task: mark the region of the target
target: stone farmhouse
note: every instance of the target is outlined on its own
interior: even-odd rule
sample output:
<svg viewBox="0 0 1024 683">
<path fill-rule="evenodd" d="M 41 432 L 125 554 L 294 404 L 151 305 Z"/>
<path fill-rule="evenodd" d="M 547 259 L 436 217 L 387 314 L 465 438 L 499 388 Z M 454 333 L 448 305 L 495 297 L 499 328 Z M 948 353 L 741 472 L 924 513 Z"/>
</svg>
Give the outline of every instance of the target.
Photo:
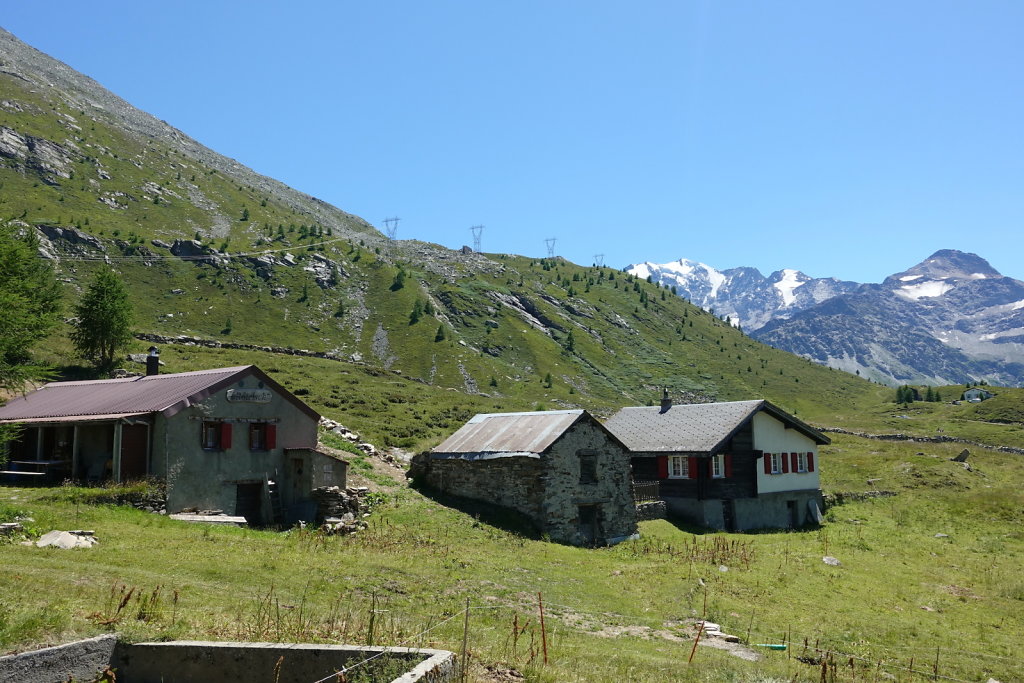
<svg viewBox="0 0 1024 683">
<path fill-rule="evenodd" d="M 478 414 L 446 440 L 430 452 L 415 456 L 410 476 L 421 479 L 432 488 L 462 497 L 489 502 L 519 511 L 529 517 L 540 531 L 555 541 L 575 545 L 606 545 L 637 537 L 636 510 L 630 488 L 630 460 L 626 447 L 591 415 L 582 409 L 518 413 Z"/>
<path fill-rule="evenodd" d="M 657 482 L 658 497 L 665 502 L 669 513 L 699 526 L 736 531 L 763 528 L 792 528 L 819 521 L 823 503 L 817 466 L 817 447 L 830 443 L 829 438 L 765 400 L 683 405 L 673 405 L 666 395 L 660 406 L 623 408 L 605 423 L 605 427 L 630 450 L 634 482 Z"/>
<path fill-rule="evenodd" d="M 23 426 L 16 438 L 5 445 L 8 461 L 0 482 L 58 482 L 66 478 L 88 482 L 123 481 L 153 476 L 167 481 L 167 509 L 171 513 L 189 509 L 218 510 L 244 517 L 252 523 L 288 523 L 300 520 L 313 521 L 316 507 L 309 494 L 317 486 L 345 485 L 347 463 L 316 450 L 319 414 L 253 365 L 158 375 L 159 361 L 151 351 L 146 376 L 106 380 L 55 382 L 0 406 L 0 423 Z"/>
</svg>

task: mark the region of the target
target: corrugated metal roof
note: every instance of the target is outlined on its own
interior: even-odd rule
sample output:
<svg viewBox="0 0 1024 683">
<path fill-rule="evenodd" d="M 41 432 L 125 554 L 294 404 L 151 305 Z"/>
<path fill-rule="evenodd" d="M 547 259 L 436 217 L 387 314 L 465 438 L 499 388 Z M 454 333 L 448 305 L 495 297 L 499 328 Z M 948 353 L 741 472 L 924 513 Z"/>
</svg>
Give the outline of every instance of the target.
<svg viewBox="0 0 1024 683">
<path fill-rule="evenodd" d="M 38 390 L 10 401 L 0 408 L 0 423 L 52 420 L 57 421 L 69 421 L 99 416 L 118 417 L 171 410 L 175 412 L 207 397 L 216 390 L 235 381 L 241 376 L 258 370 L 253 366 L 237 366 L 227 368 L 109 380 L 57 382 L 47 384 Z"/>
<path fill-rule="evenodd" d="M 659 406 L 623 408 L 606 421 L 604 426 L 631 450 L 639 452 L 666 452 L 709 453 L 713 451 L 756 412 L 767 404 L 762 400 L 698 404 L 674 405 L 664 412 Z"/>
<path fill-rule="evenodd" d="M 566 410 L 514 413 L 478 414 L 431 452 L 436 454 L 449 453 L 498 453 L 541 454 L 570 427 L 586 413 L 582 410 Z"/>
</svg>

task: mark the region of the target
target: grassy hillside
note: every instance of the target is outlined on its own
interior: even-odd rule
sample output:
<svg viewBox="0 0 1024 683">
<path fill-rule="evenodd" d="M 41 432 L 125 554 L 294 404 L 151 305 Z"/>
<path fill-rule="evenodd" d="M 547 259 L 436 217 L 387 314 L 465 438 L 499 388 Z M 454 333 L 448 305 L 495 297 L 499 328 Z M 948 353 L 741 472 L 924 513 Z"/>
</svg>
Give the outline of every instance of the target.
<svg viewBox="0 0 1024 683">
<path fill-rule="evenodd" d="M 849 501 L 829 508 L 827 525 L 815 530 L 753 534 L 697 533 L 661 520 L 641 524 L 642 540 L 596 550 L 565 547 L 537 539 L 511 519 L 480 508 L 464 511 L 397 484 L 388 488 L 367 532 L 342 539 L 299 530 L 283 533 L 192 526 L 130 509 L 81 504 L 77 490 L 0 489 L 0 516 L 30 513 L 33 528 L 91 528 L 102 541 L 90 551 L 57 551 L 0 544 L 0 649 L 8 650 L 115 630 L 131 638 L 195 638 L 403 643 L 460 649 L 462 610 L 469 599 L 472 681 L 503 680 L 493 672 L 515 668 L 532 681 L 821 680 L 820 651 L 834 651 L 835 680 L 929 680 L 938 656 L 938 674 L 952 680 L 1020 680 L 1024 673 L 1018 653 L 1024 586 L 1018 571 L 1024 550 L 1021 458 L 981 450 L 971 455 L 972 472 L 949 460 L 959 449 L 943 445 L 889 444 L 842 436 L 821 455 L 824 489 Z M 753 647 L 764 659 L 750 663 L 721 650 L 701 647 L 687 666 L 694 633 L 691 624 L 705 615 L 750 643 L 792 643 L 785 653 Z M 537 592 L 546 603 L 550 662 L 543 666 L 537 616 Z M 857 501 L 855 495 L 875 488 L 896 494 Z M 119 611 L 120 598 L 133 587 L 140 594 Z M 825 555 L 839 558 L 839 567 L 821 562 Z"/>
</svg>

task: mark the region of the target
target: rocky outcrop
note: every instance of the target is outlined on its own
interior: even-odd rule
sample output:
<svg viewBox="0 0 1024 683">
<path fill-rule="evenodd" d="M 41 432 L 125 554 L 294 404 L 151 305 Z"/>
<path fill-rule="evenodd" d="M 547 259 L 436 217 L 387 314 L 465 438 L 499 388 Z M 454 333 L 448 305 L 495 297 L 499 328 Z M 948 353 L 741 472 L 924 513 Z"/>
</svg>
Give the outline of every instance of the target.
<svg viewBox="0 0 1024 683">
<path fill-rule="evenodd" d="M 71 179 L 73 172 L 73 163 L 81 158 L 81 154 L 67 144 L 60 144 L 47 139 L 24 134 L 6 126 L 0 126 L 0 156 L 13 160 L 24 169 L 36 172 L 42 181 L 51 185 L 59 184 L 58 179 Z"/>
<path fill-rule="evenodd" d="M 201 242 L 194 240 L 181 240 L 179 239 L 174 241 L 170 248 L 171 254 L 184 260 L 203 261 L 220 265 L 226 265 L 229 261 L 228 256 L 202 244 Z"/>
</svg>

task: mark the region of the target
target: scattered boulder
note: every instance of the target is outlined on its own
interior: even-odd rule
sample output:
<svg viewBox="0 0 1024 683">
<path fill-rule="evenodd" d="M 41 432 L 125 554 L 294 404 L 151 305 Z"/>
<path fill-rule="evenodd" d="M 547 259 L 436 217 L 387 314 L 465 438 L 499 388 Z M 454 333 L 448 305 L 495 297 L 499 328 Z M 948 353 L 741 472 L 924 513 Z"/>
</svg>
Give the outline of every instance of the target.
<svg viewBox="0 0 1024 683">
<path fill-rule="evenodd" d="M 35 544 L 38 547 L 55 547 L 63 549 L 82 548 L 90 548 L 98 543 L 98 539 L 94 535 L 95 532 L 91 530 L 80 530 L 66 531 L 54 530 L 45 534 L 38 539 Z"/>
<path fill-rule="evenodd" d="M 840 566 L 841 562 L 837 558 L 830 556 L 824 556 L 823 561 L 826 565 L 833 566 Z"/>
<path fill-rule="evenodd" d="M 965 463 L 970 455 L 970 451 L 967 449 L 963 449 L 956 457 L 952 458 L 952 461 L 956 462 Z"/>
</svg>

